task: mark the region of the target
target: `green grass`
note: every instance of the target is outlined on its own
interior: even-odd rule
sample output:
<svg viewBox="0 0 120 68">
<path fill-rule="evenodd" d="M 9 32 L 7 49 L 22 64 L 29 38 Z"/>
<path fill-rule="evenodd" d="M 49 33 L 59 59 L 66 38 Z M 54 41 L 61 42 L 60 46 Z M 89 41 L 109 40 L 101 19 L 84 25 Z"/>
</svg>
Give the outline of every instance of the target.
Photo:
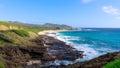
<svg viewBox="0 0 120 68">
<path fill-rule="evenodd" d="M 3 54 L 0 53 L 0 57 L 3 57 Z"/>
<path fill-rule="evenodd" d="M 0 61 L 0 68 L 5 68 L 5 64 L 4 63 Z"/>
<path fill-rule="evenodd" d="M 8 31 L 13 32 L 22 37 L 29 37 L 29 33 L 27 31 L 23 30 L 10 30 Z"/>
<path fill-rule="evenodd" d="M 30 37 L 31 35 L 32 34 L 27 31 L 23 30 L 6 30 L 4 31 L 0 31 L 0 46 L 9 45 L 13 45 L 11 46 L 18 45 L 29 45 L 30 43 L 30 41 L 29 40 L 33 38 Z"/>
<path fill-rule="evenodd" d="M 0 41 L 2 42 L 13 43 L 13 40 L 5 35 L 6 34 L 0 33 Z"/>
<path fill-rule="evenodd" d="M 20 64 L 19 66 L 15 67 L 17 68 L 21 68 Z"/>
<path fill-rule="evenodd" d="M 20 24 L 11 23 L 2 21 L 0 21 L 0 25 L 3 25 L 9 28 L 11 26 L 18 28 L 19 29 L 15 29 L 11 30 L 12 29 L 4 30 L 0 30 L 0 46 L 9 45 L 29 45 L 30 44 L 31 46 L 32 42 L 29 40 L 33 39 L 38 36 L 38 32 L 45 30 L 54 30 L 54 28 L 44 27 L 38 25 Z"/>
<path fill-rule="evenodd" d="M 35 33 L 37 33 L 44 30 L 50 30 L 50 28 L 37 27 L 27 27 L 26 29 L 27 31 L 31 31 Z"/>
<path fill-rule="evenodd" d="M 117 60 L 107 63 L 103 68 L 120 68 L 120 59 L 117 59 Z"/>
<path fill-rule="evenodd" d="M 0 25 L 11 26 L 15 26 L 15 25 L 8 22 L 2 21 L 0 21 Z"/>
<path fill-rule="evenodd" d="M 11 23 L 4 21 L 0 21 L 0 25 L 5 25 L 7 27 L 11 26 L 16 27 L 19 29 L 23 28 L 22 27 L 22 26 Z"/>
<path fill-rule="evenodd" d="M 28 31 L 22 30 L 7 30 L 5 31 L 0 31 L 2 33 L 6 34 L 10 33 L 14 33 L 22 37 L 29 37 L 29 35 Z"/>
</svg>

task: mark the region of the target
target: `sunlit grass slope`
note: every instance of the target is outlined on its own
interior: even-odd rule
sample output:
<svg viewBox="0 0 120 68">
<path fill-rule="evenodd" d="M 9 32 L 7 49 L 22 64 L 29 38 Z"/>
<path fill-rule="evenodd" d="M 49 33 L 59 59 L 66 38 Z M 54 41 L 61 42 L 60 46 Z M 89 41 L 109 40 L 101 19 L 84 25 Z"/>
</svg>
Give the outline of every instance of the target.
<svg viewBox="0 0 120 68">
<path fill-rule="evenodd" d="M 120 68 L 120 59 L 117 59 L 117 60 L 107 63 L 103 68 Z"/>
</svg>

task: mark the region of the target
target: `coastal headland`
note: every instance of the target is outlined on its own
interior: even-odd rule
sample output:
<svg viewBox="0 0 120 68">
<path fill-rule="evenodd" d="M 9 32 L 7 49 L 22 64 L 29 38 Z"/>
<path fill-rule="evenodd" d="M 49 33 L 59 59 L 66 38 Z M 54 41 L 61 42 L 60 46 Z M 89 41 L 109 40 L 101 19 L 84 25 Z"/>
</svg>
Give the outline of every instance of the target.
<svg viewBox="0 0 120 68">
<path fill-rule="evenodd" d="M 55 61 L 56 60 L 62 61 L 63 60 L 73 61 L 78 58 L 82 58 L 83 56 L 83 51 L 78 51 L 74 49 L 74 48 L 70 46 L 65 44 L 65 42 L 61 41 L 49 36 L 43 35 L 41 35 L 35 39 L 34 38 L 31 42 L 38 44 L 35 46 L 8 46 L 0 47 L 0 53 L 1 53 L 5 55 L 7 56 L 4 56 L 4 59 L 1 58 L 1 60 L 5 62 L 6 68 L 16 68 L 16 66 L 20 66 L 22 68 L 48 68 L 46 67 L 55 68 L 57 66 L 59 68 L 102 68 L 102 66 L 109 62 L 114 60 L 120 57 L 120 52 L 112 53 L 107 54 L 91 60 L 83 62 L 78 62 L 74 64 L 67 65 L 67 66 L 62 63 L 58 65 L 50 64 L 51 63 Z"/>
<path fill-rule="evenodd" d="M 98 57 L 87 61 L 81 62 L 74 62 L 77 58 L 82 59 L 84 55 L 84 51 L 79 51 L 70 45 L 65 42 L 58 39 L 54 37 L 48 35 L 51 34 L 55 34 L 58 32 L 65 31 L 69 31 L 64 29 L 59 29 L 59 30 L 55 28 L 57 30 L 53 30 L 49 28 L 49 30 L 45 28 L 42 28 L 43 29 L 45 30 L 40 31 L 38 31 L 42 29 L 37 25 L 28 25 L 30 26 L 22 25 L 21 27 L 21 22 L 19 25 L 15 23 L 16 24 L 10 24 L 7 22 L 0 22 L 0 25 L 2 25 L 0 32 L 0 68 L 101 68 L 109 62 L 113 61 L 120 58 L 120 52 L 109 53 Z M 4 25 L 5 28 L 3 28 Z M 10 28 L 13 27 L 15 28 Z"/>
</svg>

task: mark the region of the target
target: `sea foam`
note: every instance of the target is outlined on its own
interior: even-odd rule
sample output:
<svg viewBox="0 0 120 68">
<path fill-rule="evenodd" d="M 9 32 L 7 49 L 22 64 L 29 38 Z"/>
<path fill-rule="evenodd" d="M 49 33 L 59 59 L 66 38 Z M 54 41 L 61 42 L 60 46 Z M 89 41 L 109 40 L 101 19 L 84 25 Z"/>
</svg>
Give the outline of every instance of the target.
<svg viewBox="0 0 120 68">
<path fill-rule="evenodd" d="M 89 60 L 100 55 L 95 49 L 88 47 L 91 45 L 87 44 L 76 44 L 70 41 L 71 40 L 78 40 L 82 39 L 79 37 L 69 36 L 65 36 L 59 33 L 53 35 L 51 34 L 47 35 L 50 36 L 51 36 L 62 41 L 76 49 L 76 50 L 80 51 L 84 51 L 84 56 L 81 60 L 81 58 L 79 59 L 75 59 L 77 60 L 73 62 L 77 62 Z"/>
<path fill-rule="evenodd" d="M 62 41 L 66 42 L 66 43 L 74 48 L 79 51 L 83 51 L 84 53 L 82 54 L 84 54 L 83 58 L 81 58 L 75 59 L 77 60 L 73 62 L 81 62 L 89 60 L 99 56 L 103 54 L 107 54 L 105 53 L 100 53 L 97 49 L 89 47 L 94 45 L 86 44 L 78 44 L 71 41 L 72 40 L 85 40 L 79 37 L 71 36 L 66 36 L 59 33 L 58 32 L 56 38 Z"/>
<path fill-rule="evenodd" d="M 79 58 L 74 61 L 70 62 L 72 61 L 62 60 L 64 61 L 59 60 L 53 61 L 52 60 L 51 65 L 58 65 L 62 64 L 66 65 L 71 64 L 78 62 L 82 62 L 95 58 L 99 56 L 110 52 L 114 52 L 118 50 L 114 50 L 113 48 L 109 48 L 108 46 L 105 47 L 104 45 L 106 45 L 104 42 L 98 40 L 90 39 L 92 42 L 92 44 L 87 43 L 76 43 L 72 41 L 78 41 L 79 42 L 80 40 L 84 41 L 88 41 L 89 38 L 87 38 L 87 40 L 79 36 L 80 37 L 76 36 L 69 36 L 65 35 L 62 33 L 57 33 L 55 34 L 48 34 L 48 36 L 51 36 L 62 41 L 71 46 L 77 50 L 79 51 L 83 51 L 84 53 L 82 54 L 84 54 L 83 58 Z M 94 30 L 84 30 L 87 31 L 96 31 Z M 97 44 L 98 43 L 100 44 Z"/>
</svg>

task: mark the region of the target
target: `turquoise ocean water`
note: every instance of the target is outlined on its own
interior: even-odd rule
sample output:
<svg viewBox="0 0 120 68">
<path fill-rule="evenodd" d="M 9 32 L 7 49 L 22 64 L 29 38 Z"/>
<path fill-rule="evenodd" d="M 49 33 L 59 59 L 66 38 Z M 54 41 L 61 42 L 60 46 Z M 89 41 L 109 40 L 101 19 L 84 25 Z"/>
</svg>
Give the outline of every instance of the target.
<svg viewBox="0 0 120 68">
<path fill-rule="evenodd" d="M 83 28 L 83 29 L 76 31 L 69 31 L 61 32 L 57 33 L 57 37 L 61 40 L 64 41 L 69 44 L 75 48 L 80 51 L 84 51 L 84 55 L 86 55 L 82 58 L 84 59 L 76 59 L 76 61 L 74 62 L 86 61 L 97 57 L 104 54 L 114 52 L 120 51 L 120 28 Z"/>
</svg>

